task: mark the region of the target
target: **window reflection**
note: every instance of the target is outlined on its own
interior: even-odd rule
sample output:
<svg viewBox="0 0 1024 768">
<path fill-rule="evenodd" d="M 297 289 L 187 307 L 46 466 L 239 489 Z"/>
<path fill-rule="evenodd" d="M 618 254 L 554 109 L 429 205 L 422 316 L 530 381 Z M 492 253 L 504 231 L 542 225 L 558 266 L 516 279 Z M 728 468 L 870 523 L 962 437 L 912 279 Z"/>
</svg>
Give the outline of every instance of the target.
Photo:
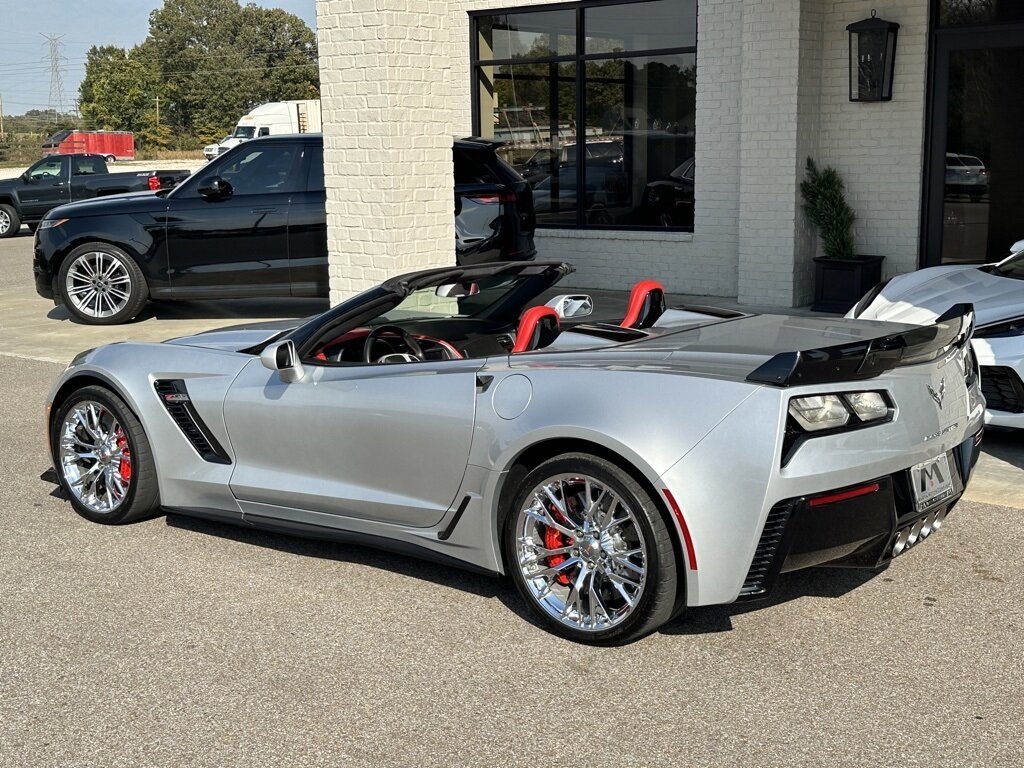
<svg viewBox="0 0 1024 768">
<path fill-rule="evenodd" d="M 1024 207 L 1024 159 L 1020 150 L 1019 131 L 1020 119 L 1024 114 L 1024 95 L 1016 84 L 1024 63 L 1024 48 L 954 50 L 950 55 L 943 211 L 942 263 L 979 263 L 996 261 L 1005 257 L 1011 244 L 1024 237 L 1024 227 L 1020 214 Z"/>
<path fill-rule="evenodd" d="M 1019 0 L 940 0 L 939 7 L 939 24 L 945 26 L 952 26 L 1024 20 L 1024 3 Z"/>
<path fill-rule="evenodd" d="M 696 69 L 696 4 L 694 0 L 655 0 L 651 2 L 584 6 L 581 15 L 587 39 L 577 52 L 574 11 L 530 11 L 473 16 L 478 49 L 475 64 L 477 129 L 483 136 L 507 142 L 499 151 L 533 186 L 537 221 L 541 226 L 662 227 L 693 230 Z"/>
</svg>

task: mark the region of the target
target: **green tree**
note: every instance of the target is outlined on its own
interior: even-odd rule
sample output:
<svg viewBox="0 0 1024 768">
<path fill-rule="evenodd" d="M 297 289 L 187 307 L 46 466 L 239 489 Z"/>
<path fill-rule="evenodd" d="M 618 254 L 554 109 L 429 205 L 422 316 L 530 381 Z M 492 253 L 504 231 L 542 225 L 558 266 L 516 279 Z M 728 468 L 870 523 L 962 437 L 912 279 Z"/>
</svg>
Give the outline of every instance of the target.
<svg viewBox="0 0 1024 768">
<path fill-rule="evenodd" d="M 149 36 L 129 52 L 109 45 L 90 49 L 80 93 L 80 109 L 91 127 L 136 131 L 144 145 L 193 147 L 223 137 L 244 113 L 263 102 L 320 97 L 315 35 L 301 19 L 282 10 L 239 4 L 238 0 L 165 0 L 163 6 L 151 12 Z M 155 121 L 154 99 L 160 97 L 160 122 Z"/>
<path fill-rule="evenodd" d="M 149 114 L 160 91 L 157 75 L 152 65 L 138 48 L 128 51 L 112 46 L 94 47 L 87 54 L 86 75 L 80 87 L 80 110 L 85 124 L 88 128 L 100 130 L 126 130 L 141 132 L 150 126 Z"/>
</svg>

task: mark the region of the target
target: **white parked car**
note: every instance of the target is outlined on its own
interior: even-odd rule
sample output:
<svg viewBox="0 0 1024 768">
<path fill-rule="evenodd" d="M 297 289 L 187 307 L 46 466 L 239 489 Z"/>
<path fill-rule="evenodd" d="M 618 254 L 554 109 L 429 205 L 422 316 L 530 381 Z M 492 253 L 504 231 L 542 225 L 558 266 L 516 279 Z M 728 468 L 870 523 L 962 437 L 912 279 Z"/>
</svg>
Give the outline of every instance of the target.
<svg viewBox="0 0 1024 768">
<path fill-rule="evenodd" d="M 1011 247 L 1011 255 L 999 263 L 980 266 L 963 265 L 934 267 L 895 277 L 876 286 L 846 315 L 851 318 L 923 324 L 930 324 L 953 305 L 969 302 L 975 306 L 976 328 L 972 347 L 981 367 L 982 389 L 987 401 L 986 423 L 996 426 L 1024 429 L 1024 239 Z"/>
</svg>

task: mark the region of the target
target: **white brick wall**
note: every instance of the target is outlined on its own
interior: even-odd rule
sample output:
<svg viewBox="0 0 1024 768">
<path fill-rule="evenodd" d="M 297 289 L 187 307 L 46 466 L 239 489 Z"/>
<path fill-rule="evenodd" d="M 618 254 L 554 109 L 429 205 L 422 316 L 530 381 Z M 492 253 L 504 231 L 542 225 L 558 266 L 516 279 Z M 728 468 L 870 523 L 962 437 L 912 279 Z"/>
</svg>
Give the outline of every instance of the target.
<svg viewBox="0 0 1024 768">
<path fill-rule="evenodd" d="M 886 104 L 850 104 L 847 99 L 847 24 L 868 15 L 872 4 L 848 0 L 700 0 L 698 28 L 695 233 L 538 230 L 539 257 L 572 261 L 578 269 L 570 285 L 619 289 L 642 277 L 659 277 L 672 292 L 738 297 L 747 303 L 789 306 L 809 301 L 817 239 L 800 210 L 798 185 L 807 155 L 837 167 L 846 178 L 850 202 L 858 213 L 857 251 L 887 255 L 886 274 L 916 269 L 921 187 L 927 24 L 925 0 L 892 0 L 879 14 L 901 24 L 893 101 Z M 450 138 L 472 133 L 468 11 L 541 4 L 542 0 L 318 0 L 333 300 L 398 271 L 451 262 L 453 252 Z"/>
<path fill-rule="evenodd" d="M 928 27 L 928 4 L 922 0 L 894 0 L 879 6 L 853 0 L 833 0 L 827 3 L 823 29 L 822 108 L 820 161 L 836 166 L 846 181 L 848 200 L 859 218 L 854 228 L 857 253 L 886 255 L 885 276 L 916 270 L 918 266 L 924 142 Z M 880 17 L 899 23 L 892 102 L 885 103 L 852 103 L 848 101 L 848 24 L 869 17 L 871 8 L 876 6 Z"/>
<path fill-rule="evenodd" d="M 331 296 L 334 302 L 401 272 L 451 263 L 454 238 L 452 185 L 451 136 L 448 7 L 445 0 L 318 0 L 317 9 L 323 108 Z"/>
</svg>

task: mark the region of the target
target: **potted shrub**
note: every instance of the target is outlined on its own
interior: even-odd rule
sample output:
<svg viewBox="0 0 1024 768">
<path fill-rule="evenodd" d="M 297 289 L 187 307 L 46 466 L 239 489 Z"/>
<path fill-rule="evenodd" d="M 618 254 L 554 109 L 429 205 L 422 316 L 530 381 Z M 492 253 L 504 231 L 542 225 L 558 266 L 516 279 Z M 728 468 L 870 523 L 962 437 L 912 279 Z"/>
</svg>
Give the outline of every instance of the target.
<svg viewBox="0 0 1024 768">
<path fill-rule="evenodd" d="M 846 201 L 842 178 L 834 168 L 827 166 L 819 169 L 812 159 L 808 157 L 806 178 L 801 182 L 800 188 L 804 210 L 821 237 L 824 255 L 815 257 L 815 277 L 813 311 L 845 313 L 866 293 L 881 280 L 882 263 L 884 256 L 857 255 L 854 251 L 853 225 L 856 216 Z"/>
</svg>

